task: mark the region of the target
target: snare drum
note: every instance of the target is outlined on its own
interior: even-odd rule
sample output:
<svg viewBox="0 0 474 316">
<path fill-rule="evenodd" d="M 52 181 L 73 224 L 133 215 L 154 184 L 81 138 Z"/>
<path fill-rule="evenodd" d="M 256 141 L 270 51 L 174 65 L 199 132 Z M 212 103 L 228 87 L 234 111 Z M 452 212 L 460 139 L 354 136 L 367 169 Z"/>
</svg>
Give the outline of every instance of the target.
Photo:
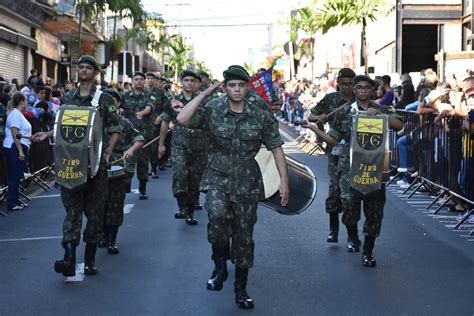
<svg viewBox="0 0 474 316">
<path fill-rule="evenodd" d="M 109 169 L 107 171 L 108 175 L 108 179 L 113 179 L 121 177 L 124 175 L 125 175 L 125 170 L 123 166 L 114 165 Z"/>
</svg>

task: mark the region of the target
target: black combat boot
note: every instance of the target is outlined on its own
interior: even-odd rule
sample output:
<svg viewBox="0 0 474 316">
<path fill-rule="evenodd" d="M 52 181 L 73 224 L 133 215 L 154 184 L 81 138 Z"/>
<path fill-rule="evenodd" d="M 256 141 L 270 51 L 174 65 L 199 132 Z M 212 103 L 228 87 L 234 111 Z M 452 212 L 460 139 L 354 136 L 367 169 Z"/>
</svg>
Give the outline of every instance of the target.
<svg viewBox="0 0 474 316">
<path fill-rule="evenodd" d="M 213 251 L 212 260 L 214 261 L 215 267 L 210 278 L 207 282 L 207 290 L 216 291 L 220 291 L 223 287 L 223 283 L 228 279 L 227 261 L 229 257 L 229 250 L 228 246 L 226 247 L 216 247 L 212 246 Z"/>
<path fill-rule="evenodd" d="M 86 243 L 85 252 L 85 264 L 84 271 L 85 275 L 94 275 L 98 273 L 98 270 L 96 265 L 95 264 L 95 257 L 97 248 L 97 244 L 95 243 Z"/>
<path fill-rule="evenodd" d="M 187 201 L 185 193 L 181 193 L 176 196 L 177 202 L 179 208 L 177 212 L 175 214 L 175 219 L 181 219 L 186 218 L 186 201 Z"/>
<path fill-rule="evenodd" d="M 64 276 L 69 277 L 75 276 L 76 251 L 76 245 L 72 242 L 65 242 L 64 247 L 65 251 L 63 260 L 57 260 L 55 263 L 54 268 L 57 273 L 62 273 Z"/>
<path fill-rule="evenodd" d="M 139 198 L 140 200 L 144 200 L 148 199 L 148 194 L 147 196 L 146 189 L 147 181 L 140 181 L 139 184 Z"/>
<path fill-rule="evenodd" d="M 98 244 L 98 248 L 106 248 L 108 246 L 109 240 L 109 227 L 105 225 L 102 239 Z"/>
<path fill-rule="evenodd" d="M 235 265 L 235 284 L 234 282 L 235 299 L 237 306 L 242 309 L 250 309 L 254 308 L 254 303 L 252 299 L 248 294 L 246 290 L 247 281 L 248 275 L 249 270 L 240 268 Z"/>
<path fill-rule="evenodd" d="M 116 243 L 116 240 L 119 227 L 117 226 L 110 226 L 108 229 L 108 243 L 107 252 L 110 254 L 119 254 L 119 249 Z"/>
<path fill-rule="evenodd" d="M 361 241 L 359 240 L 357 226 L 347 226 L 348 236 L 347 248 L 347 252 L 355 253 L 360 251 L 360 249 Z"/>
<path fill-rule="evenodd" d="M 185 220 L 186 224 L 191 225 L 197 225 L 198 223 L 196 219 L 195 220 L 193 213 L 194 215 L 194 205 L 192 206 L 187 206 L 186 209 L 186 218 Z"/>
<path fill-rule="evenodd" d="M 327 238 L 327 242 L 330 243 L 337 243 L 338 241 L 339 221 L 339 216 L 338 212 L 333 212 L 329 214 L 330 222 L 330 232 Z"/>
<path fill-rule="evenodd" d="M 363 257 L 362 261 L 363 265 L 367 267 L 375 267 L 376 265 L 376 261 L 374 257 L 372 256 L 372 252 L 374 247 L 375 237 L 367 236 L 365 236 L 363 247 Z"/>
</svg>

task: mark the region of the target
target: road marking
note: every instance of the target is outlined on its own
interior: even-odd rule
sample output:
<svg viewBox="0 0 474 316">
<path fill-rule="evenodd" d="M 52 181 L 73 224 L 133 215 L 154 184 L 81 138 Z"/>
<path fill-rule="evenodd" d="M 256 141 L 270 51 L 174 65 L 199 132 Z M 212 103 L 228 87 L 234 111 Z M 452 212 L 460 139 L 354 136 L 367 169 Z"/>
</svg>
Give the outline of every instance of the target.
<svg viewBox="0 0 474 316">
<path fill-rule="evenodd" d="M 65 280 L 66 283 L 76 282 L 80 282 L 84 280 L 85 277 L 84 272 L 84 268 L 85 264 L 83 263 L 77 263 L 75 267 L 75 276 L 71 277 L 66 277 Z"/>
<path fill-rule="evenodd" d="M 125 204 L 124 209 L 124 214 L 128 214 L 131 213 L 132 210 L 135 205 L 136 204 Z"/>
<path fill-rule="evenodd" d="M 44 237 L 36 237 L 20 238 L 4 239 L 0 239 L 0 242 L 7 242 L 24 241 L 29 241 L 42 240 L 61 239 L 62 239 L 62 236 L 46 236 Z"/>
<path fill-rule="evenodd" d="M 31 197 L 31 199 L 35 199 L 48 198 L 52 198 L 59 197 L 62 195 L 60 194 L 52 194 L 50 195 L 41 195 L 33 197 Z"/>
</svg>

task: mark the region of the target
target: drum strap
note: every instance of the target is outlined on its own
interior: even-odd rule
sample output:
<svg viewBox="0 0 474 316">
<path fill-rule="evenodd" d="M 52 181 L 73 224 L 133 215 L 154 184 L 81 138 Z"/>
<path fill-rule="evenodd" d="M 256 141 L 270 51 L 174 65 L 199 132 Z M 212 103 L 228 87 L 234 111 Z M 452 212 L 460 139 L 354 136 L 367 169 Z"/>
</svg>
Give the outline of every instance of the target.
<svg viewBox="0 0 474 316">
<path fill-rule="evenodd" d="M 99 106 L 99 101 L 101 96 L 103 92 L 101 90 L 97 89 L 95 92 L 94 96 L 91 102 L 91 103 L 94 108 L 98 108 Z"/>
</svg>

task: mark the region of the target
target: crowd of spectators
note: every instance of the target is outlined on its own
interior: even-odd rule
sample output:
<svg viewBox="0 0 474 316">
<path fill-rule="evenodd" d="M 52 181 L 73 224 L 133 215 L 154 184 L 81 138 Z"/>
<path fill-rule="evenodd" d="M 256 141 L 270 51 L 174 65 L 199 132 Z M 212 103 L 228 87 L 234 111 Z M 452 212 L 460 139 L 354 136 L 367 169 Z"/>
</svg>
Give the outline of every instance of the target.
<svg viewBox="0 0 474 316">
<path fill-rule="evenodd" d="M 441 148 L 447 143 L 445 139 L 453 127 L 453 121 L 460 122 L 461 146 L 456 147 L 459 151 L 458 156 L 462 160 L 459 164 L 458 183 L 461 189 L 460 194 L 469 201 L 474 201 L 474 191 L 473 187 L 474 165 L 473 159 L 474 153 L 474 71 L 467 70 L 465 79 L 459 81 L 454 77 L 449 78 L 448 82 L 439 82 L 437 75 L 432 69 L 425 69 L 420 72 L 420 80 L 416 85 L 409 74 L 403 74 L 396 80 L 398 84 L 393 84 L 392 79 L 389 75 L 375 77 L 376 85 L 372 98 L 377 103 L 393 107 L 406 115 L 417 115 L 417 120 L 428 117 L 435 117 L 428 124 L 437 124 L 442 127 L 445 133 L 435 137 L 430 145 L 435 153 L 439 150 L 449 150 Z M 323 98 L 325 94 L 337 91 L 336 80 L 330 80 L 331 75 L 325 74 L 312 81 L 295 79 L 279 84 L 274 90 L 282 102 L 280 120 L 286 122 L 292 128 L 317 142 L 313 133 L 298 126 L 298 121 L 308 117 L 311 109 Z M 396 183 L 402 188 L 407 188 L 411 180 L 417 176 L 418 167 L 415 163 L 413 145 L 419 138 L 429 138 L 420 130 L 416 130 L 407 122 L 404 129 L 395 135 L 396 143 L 392 156 L 397 157 L 398 170 L 402 178 Z M 468 210 L 472 205 L 457 202 L 451 202 L 450 209 L 454 211 Z"/>
</svg>

